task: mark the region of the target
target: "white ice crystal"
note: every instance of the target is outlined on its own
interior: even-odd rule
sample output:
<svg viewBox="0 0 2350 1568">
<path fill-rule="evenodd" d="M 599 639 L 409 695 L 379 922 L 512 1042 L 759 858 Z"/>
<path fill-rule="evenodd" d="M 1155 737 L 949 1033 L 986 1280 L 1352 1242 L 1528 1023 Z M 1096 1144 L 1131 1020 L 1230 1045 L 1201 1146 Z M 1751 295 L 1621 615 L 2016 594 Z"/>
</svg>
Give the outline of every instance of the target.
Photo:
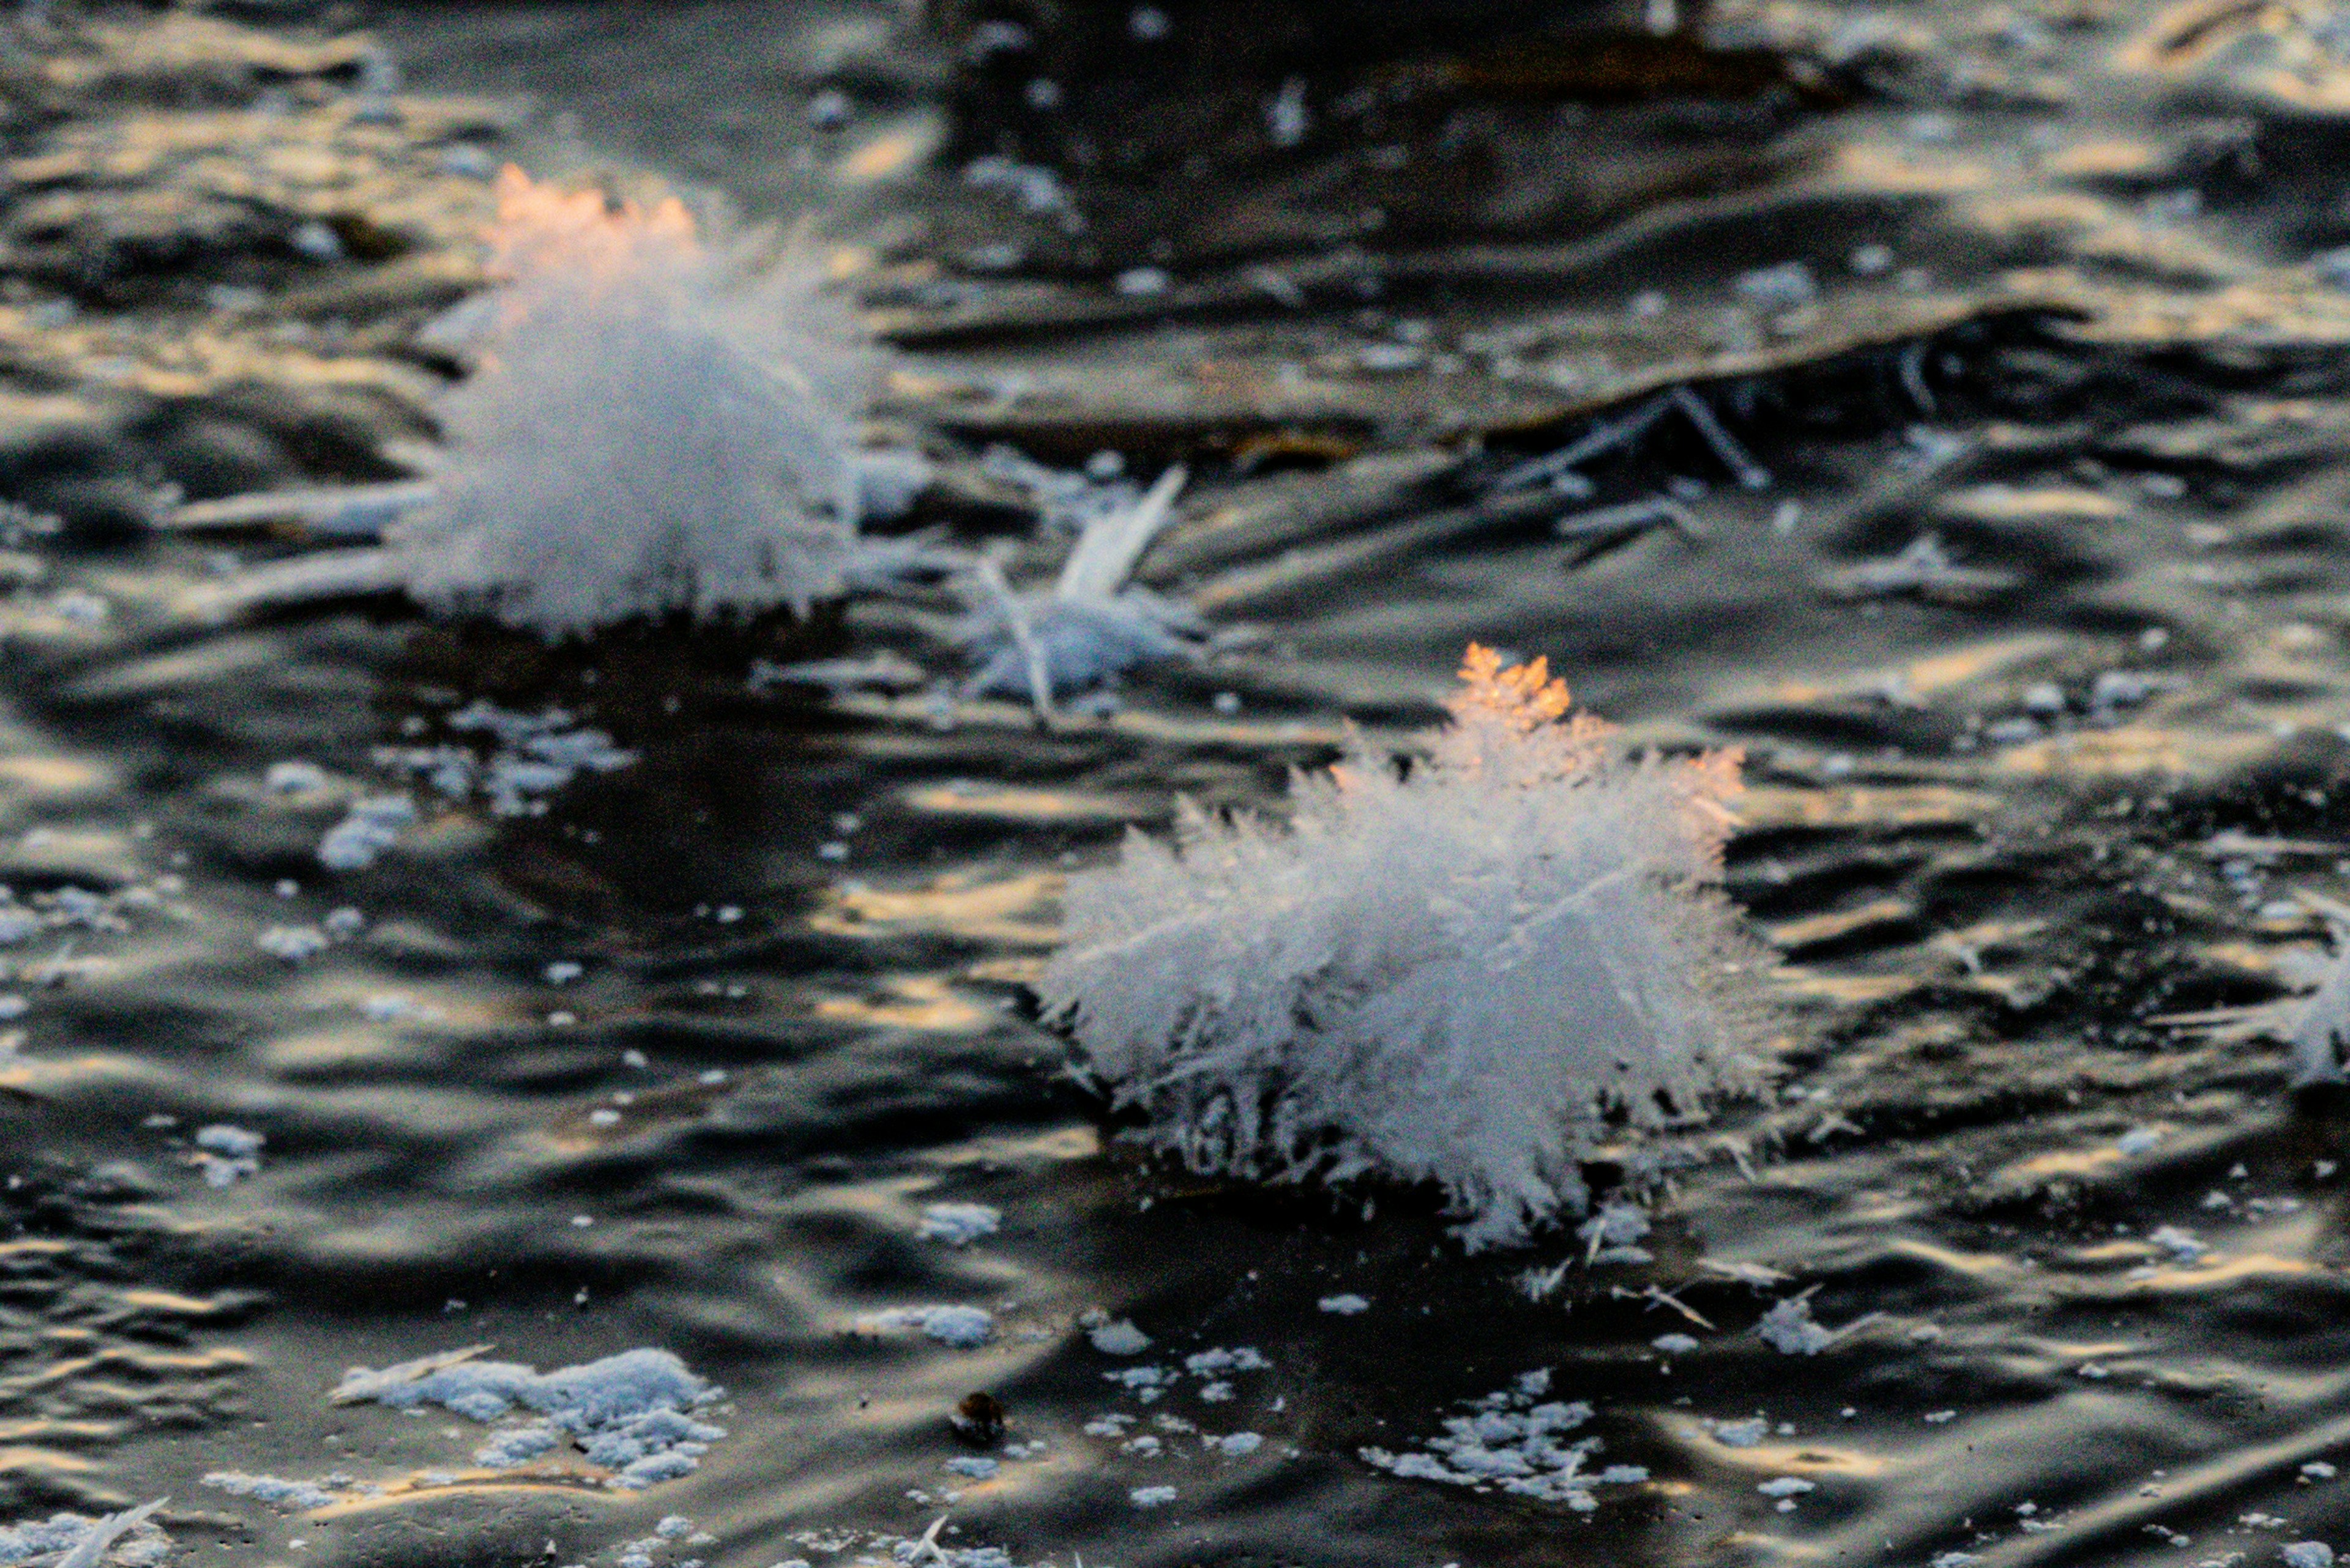
<svg viewBox="0 0 2350 1568">
<path fill-rule="evenodd" d="M 1137 664 L 1192 653 L 1208 628 L 1189 607 L 1127 584 L 1128 577 L 1170 518 L 1187 473 L 1180 466 L 1169 468 L 1148 492 L 1136 494 L 1121 489 L 1118 504 L 1084 513 L 1078 537 L 1053 587 L 1048 592 L 1014 594 L 991 562 L 982 561 L 962 589 L 972 607 L 957 634 L 973 648 L 981 665 L 970 684 L 975 694 L 1026 695 L 1040 711 L 1049 711 L 1055 694 L 1084 691 Z"/>
<path fill-rule="evenodd" d="M 1506 1492 L 1565 1504 L 1575 1511 L 1588 1511 L 1597 1507 L 1591 1488 L 1597 1484 L 1636 1484 L 1648 1479 L 1648 1471 L 1637 1467 L 1613 1467 L 1601 1473 L 1585 1473 L 1587 1458 L 1601 1446 L 1596 1438 L 1564 1439 L 1564 1435 L 1586 1424 L 1594 1414 L 1588 1403 L 1549 1400 L 1546 1371 L 1522 1376 L 1514 1386 L 1471 1402 L 1474 1414 L 1444 1419 L 1445 1435 L 1426 1438 L 1421 1449 L 1399 1453 L 1378 1448 L 1362 1448 L 1358 1455 L 1373 1467 L 1405 1479 L 1431 1480 L 1466 1487 L 1494 1487 Z"/>
<path fill-rule="evenodd" d="M 2350 921 L 2344 920 L 2350 909 L 2334 916 L 2334 959 L 2323 971 L 2318 987 L 2295 1015 L 2289 1036 L 2294 1054 L 2293 1081 L 2295 1086 L 2344 1081 L 2344 1050 L 2350 1045 Z"/>
<path fill-rule="evenodd" d="M 702 245 L 684 208 L 675 201 L 610 210 L 600 192 L 562 192 L 508 169 L 500 178 L 494 265 L 506 283 L 475 320 L 480 368 L 439 406 L 449 450 L 429 505 L 386 530 L 386 554 L 409 593 L 432 607 L 480 609 L 552 637 L 679 609 L 702 617 L 807 605 L 839 591 L 854 540 L 858 491 L 850 457 L 871 363 L 844 311 L 820 291 L 816 268 L 795 261 L 745 289 L 734 261 Z"/>
<path fill-rule="evenodd" d="M 170 1500 L 162 1497 L 132 1509 L 90 1520 L 78 1514 L 59 1513 L 46 1521 L 0 1527 L 0 1565 L 46 1559 L 46 1568 L 90 1568 L 108 1561 L 131 1568 L 150 1568 L 168 1556 L 172 1542 L 159 1528 L 147 1521 Z M 118 1545 L 125 1535 L 133 1537 L 129 1542 Z"/>
<path fill-rule="evenodd" d="M 383 1369 L 352 1368 L 331 1395 L 338 1405 L 369 1401 L 405 1410 L 435 1404 L 482 1423 L 496 1422 L 520 1409 L 535 1413 L 499 1428 L 474 1457 L 478 1464 L 508 1469 L 562 1445 L 577 1441 L 588 1462 L 610 1472 L 609 1485 L 637 1490 L 690 1472 L 724 1430 L 698 1419 L 691 1413 L 723 1397 L 723 1391 L 692 1374 L 673 1353 L 643 1347 L 542 1375 L 528 1366 L 476 1359 L 487 1346 L 476 1346 L 425 1357 Z"/>
<path fill-rule="evenodd" d="M 949 1202 L 925 1205 L 917 1232 L 922 1239 L 940 1241 L 952 1247 L 963 1247 L 981 1238 L 996 1233 L 1001 1225 L 1001 1211 L 990 1205 Z"/>
<path fill-rule="evenodd" d="M 938 1342 L 953 1348 L 969 1349 L 985 1345 L 994 1335 L 993 1315 L 983 1309 L 959 1305 L 926 1305 L 886 1310 L 868 1321 L 874 1330 L 915 1330 Z"/>
<path fill-rule="evenodd" d="M 1067 939 L 1037 983 L 1049 1015 L 1066 1021 L 1093 1077 L 1150 1117 L 1146 1137 L 1202 1173 L 1332 1182 L 1370 1173 L 1442 1187 L 1471 1246 L 1511 1241 L 1586 1199 L 1578 1162 L 1601 1139 L 1655 1130 L 1694 1114 L 1708 1092 L 1743 1088 L 1752 1073 L 1741 1047 L 1759 1019 L 1758 955 L 1715 890 L 1739 756 L 1627 761 L 1610 753 L 1607 726 L 1586 715 L 1567 720 L 1568 694 L 1539 661 L 1519 668 L 1472 646 L 1450 727 L 1430 738 L 1430 755 L 1403 776 L 1361 746 L 1326 778 L 1296 778 L 1289 830 L 1180 806 L 1175 847 L 1131 834 L 1118 867 L 1072 879 Z"/>
</svg>

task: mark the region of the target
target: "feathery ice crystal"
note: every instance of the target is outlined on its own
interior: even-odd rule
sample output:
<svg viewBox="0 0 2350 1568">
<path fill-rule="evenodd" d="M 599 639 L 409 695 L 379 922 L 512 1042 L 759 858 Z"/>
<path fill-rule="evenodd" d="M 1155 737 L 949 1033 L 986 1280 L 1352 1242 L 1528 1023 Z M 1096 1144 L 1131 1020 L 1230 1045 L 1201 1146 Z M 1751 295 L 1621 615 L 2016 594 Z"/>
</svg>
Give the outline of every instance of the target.
<svg viewBox="0 0 2350 1568">
<path fill-rule="evenodd" d="M 1510 1242 L 1587 1197 L 1578 1164 L 1604 1137 L 1658 1128 L 1694 1112 L 1706 1093 L 1747 1087 L 1753 1069 L 1740 1047 L 1762 1018 L 1755 976 L 1763 960 L 1715 888 L 1741 759 L 1735 752 L 1635 761 L 1610 754 L 1607 723 L 1576 714 L 1543 660 L 1507 669 L 1492 650 L 1471 647 L 1448 725 L 1406 776 L 1361 748 L 1326 778 L 1294 778 L 1295 821 L 1286 832 L 1243 816 L 1222 822 L 1182 803 L 1174 848 L 1130 833 L 1119 866 L 1073 879 L 1066 940 L 1038 983 L 1049 1016 L 1068 1020 L 1088 1071 L 1122 1104 L 1147 1110 L 1149 1140 L 1204 1173 L 1296 1180 L 1376 1175 L 1442 1186 L 1471 1246 Z"/>
<path fill-rule="evenodd" d="M 478 370 L 440 406 L 450 451 L 428 507 L 386 531 L 392 574 L 430 607 L 487 608 L 507 622 L 560 636 L 640 615 L 687 609 L 698 616 L 806 605 L 840 590 L 858 521 L 851 422 L 864 403 L 872 358 L 805 259 L 791 261 L 754 287 L 734 288 L 737 266 L 699 243 L 691 218 L 676 200 L 610 211 L 601 192 L 564 193 L 509 168 L 501 176 L 494 263 L 504 286 L 461 313 L 481 355 Z"/>
</svg>

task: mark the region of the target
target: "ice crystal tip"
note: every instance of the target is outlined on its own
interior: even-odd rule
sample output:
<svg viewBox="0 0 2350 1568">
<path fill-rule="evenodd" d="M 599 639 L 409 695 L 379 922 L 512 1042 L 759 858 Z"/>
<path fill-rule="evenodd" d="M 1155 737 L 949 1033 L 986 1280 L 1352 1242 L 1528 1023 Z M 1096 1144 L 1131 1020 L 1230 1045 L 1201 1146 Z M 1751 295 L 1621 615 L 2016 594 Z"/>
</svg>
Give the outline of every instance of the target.
<svg viewBox="0 0 2350 1568">
<path fill-rule="evenodd" d="M 1086 1071 L 1118 1102 L 1148 1112 L 1147 1138 L 1201 1172 L 1257 1179 L 1433 1182 L 1448 1194 L 1471 1245 L 1511 1241 L 1586 1200 L 1579 1163 L 1602 1138 L 1663 1135 L 1715 1095 L 1752 1085 L 1746 1048 L 1768 1015 L 1756 978 L 1768 968 L 1716 888 L 1740 760 L 1731 752 L 1684 759 L 1615 755 L 1605 722 L 1579 712 L 1543 661 L 1518 665 L 1472 646 L 1448 726 L 1428 738 L 1428 757 L 1404 773 L 1360 744 L 1327 777 L 1296 777 L 1287 827 L 1180 805 L 1173 845 L 1130 834 L 1120 864 L 1072 880 L 1066 940 L 1038 981 L 1048 1014 L 1067 1023 Z"/>
</svg>

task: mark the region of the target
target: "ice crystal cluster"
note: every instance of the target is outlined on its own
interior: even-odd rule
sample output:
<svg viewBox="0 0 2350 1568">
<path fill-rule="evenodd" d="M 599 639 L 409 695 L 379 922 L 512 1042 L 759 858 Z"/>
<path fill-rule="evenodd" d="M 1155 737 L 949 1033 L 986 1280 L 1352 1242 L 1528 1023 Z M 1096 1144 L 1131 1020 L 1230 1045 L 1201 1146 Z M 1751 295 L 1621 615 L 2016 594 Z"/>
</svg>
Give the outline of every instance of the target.
<svg viewBox="0 0 2350 1568">
<path fill-rule="evenodd" d="M 838 591 L 854 539 L 853 427 L 869 363 L 844 312 L 820 294 L 813 267 L 787 264 L 754 286 L 738 286 L 744 268 L 701 244 L 689 213 L 677 201 L 610 209 L 600 192 L 567 192 L 534 182 L 511 166 L 501 177 L 494 264 L 504 285 L 452 330 L 478 353 L 478 369 L 440 406 L 449 452 L 431 504 L 387 530 L 389 556 L 410 593 L 433 609 L 486 609 L 508 623 L 557 637 L 640 616 L 687 610 L 699 617 L 806 605 Z"/>
<path fill-rule="evenodd" d="M 1513 1386 L 1473 1402 L 1474 1415 L 1445 1418 L 1445 1435 L 1426 1439 L 1420 1450 L 1398 1453 L 1374 1447 L 1357 1450 L 1367 1463 L 1401 1478 L 1430 1480 L 1565 1503 L 1574 1511 L 1589 1512 L 1597 1507 L 1594 1486 L 1637 1485 L 1650 1479 L 1643 1466 L 1613 1466 L 1593 1472 L 1586 1468 L 1601 1445 L 1596 1438 L 1565 1440 L 1563 1436 L 1588 1423 L 1594 1412 L 1588 1403 L 1549 1400 L 1550 1375 L 1546 1369 L 1521 1376 Z"/>
<path fill-rule="evenodd" d="M 1755 972 L 1762 961 L 1715 888 L 1741 759 L 1731 752 L 1679 760 L 1617 756 L 1603 722 L 1578 714 L 1541 660 L 1516 668 L 1472 645 L 1448 726 L 1430 738 L 1428 757 L 1403 774 L 1361 747 L 1326 776 L 1293 779 L 1294 818 L 1285 829 L 1244 815 L 1221 820 L 1183 803 L 1172 847 L 1132 833 L 1118 867 L 1072 879 L 1066 939 L 1038 983 L 1049 1016 L 1067 1022 L 1087 1071 L 1117 1101 L 1148 1113 L 1147 1138 L 1203 1174 L 1293 1180 L 1378 1177 L 1441 1186 L 1471 1246 L 1510 1242 L 1587 1197 L 1579 1164 L 1603 1140 L 1657 1129 L 1694 1114 L 1708 1093 L 1744 1086 L 1752 1069 L 1741 1046 L 1760 1021 Z"/>
<path fill-rule="evenodd" d="M 693 1470 L 710 1444 L 726 1434 L 691 1413 L 722 1398 L 723 1392 L 694 1375 L 671 1352 L 643 1347 L 542 1375 L 528 1366 L 476 1359 L 487 1346 L 474 1346 L 382 1369 L 352 1368 L 331 1396 L 336 1404 L 372 1402 L 406 1411 L 434 1404 L 482 1423 L 499 1422 L 519 1409 L 531 1412 L 499 1424 L 473 1459 L 488 1468 L 510 1469 L 576 1444 L 589 1463 L 611 1471 L 610 1486 L 639 1490 Z"/>
</svg>

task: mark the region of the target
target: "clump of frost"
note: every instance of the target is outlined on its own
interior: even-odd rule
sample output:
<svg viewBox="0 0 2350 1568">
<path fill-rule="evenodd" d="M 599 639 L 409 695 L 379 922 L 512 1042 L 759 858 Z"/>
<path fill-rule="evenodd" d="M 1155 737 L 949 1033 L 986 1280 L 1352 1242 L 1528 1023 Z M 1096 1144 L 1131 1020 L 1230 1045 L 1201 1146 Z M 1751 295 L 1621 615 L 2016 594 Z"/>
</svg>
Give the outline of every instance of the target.
<svg viewBox="0 0 2350 1568">
<path fill-rule="evenodd" d="M 380 794 L 360 798 L 349 806 L 344 818 L 323 836 L 317 852 L 320 864 L 328 869 L 341 871 L 370 867 L 379 856 L 395 843 L 401 830 L 415 822 L 419 814 L 412 799 L 405 794 Z"/>
<path fill-rule="evenodd" d="M 992 562 L 983 560 L 962 588 L 971 607 L 956 635 L 972 648 L 980 667 L 969 683 L 974 694 L 1026 695 L 1041 711 L 1049 711 L 1055 695 L 1089 689 L 1140 662 L 1191 654 L 1208 629 L 1191 608 L 1126 581 L 1169 518 L 1187 474 L 1179 465 L 1167 470 L 1150 490 L 1138 495 L 1122 491 L 1118 505 L 1085 514 L 1075 545 L 1050 591 L 1015 594 Z"/>
<path fill-rule="evenodd" d="M 577 1443 L 588 1462 L 610 1472 L 608 1486 L 637 1490 L 689 1473 L 725 1430 L 698 1419 L 691 1412 L 723 1398 L 723 1391 L 693 1375 L 673 1353 L 644 1347 L 542 1375 L 528 1366 L 476 1359 L 486 1347 L 477 1346 L 407 1362 L 381 1370 L 352 1368 L 331 1395 L 335 1404 L 373 1402 L 405 1410 L 436 1404 L 481 1423 L 503 1422 L 473 1459 L 487 1468 L 513 1468 L 565 1444 Z"/>
<path fill-rule="evenodd" d="M 1103 1324 L 1088 1330 L 1088 1338 L 1094 1349 L 1103 1354 L 1120 1356 L 1137 1356 L 1155 1342 L 1128 1319 L 1116 1322 Z"/>
<path fill-rule="evenodd" d="M 1708 1093 L 1747 1087 L 1752 1069 L 1740 1049 L 1757 1022 L 1761 955 L 1714 888 L 1741 759 L 1731 752 L 1683 760 L 1626 760 L 1609 753 L 1609 727 L 1586 715 L 1568 720 L 1565 685 L 1472 645 L 1449 727 L 1429 738 L 1430 756 L 1403 776 L 1362 746 L 1326 777 L 1293 780 L 1294 820 L 1285 832 L 1243 815 L 1222 821 L 1182 802 L 1174 847 L 1130 834 L 1119 867 L 1072 879 L 1067 938 L 1037 982 L 1048 1015 L 1068 1023 L 1087 1069 L 1120 1103 L 1147 1110 L 1147 1138 L 1203 1173 L 1293 1180 L 1377 1175 L 1442 1187 L 1471 1246 L 1510 1242 L 1587 1197 L 1578 1163 L 1600 1138 L 1655 1131 L 1695 1114 Z"/>
<path fill-rule="evenodd" d="M 926 1305 L 888 1310 L 873 1315 L 868 1321 L 873 1328 L 885 1331 L 914 1330 L 949 1347 L 962 1349 L 977 1348 L 988 1343 L 994 1335 L 994 1318 L 985 1309 L 957 1305 Z"/>
<path fill-rule="evenodd" d="M 430 504 L 386 530 L 387 556 L 409 593 L 432 608 L 485 609 L 504 622 L 555 637 L 682 609 L 699 618 L 787 607 L 797 612 L 841 590 L 856 538 L 853 420 L 863 405 L 872 361 L 844 310 L 822 295 L 816 267 L 796 262 L 747 288 L 733 260 L 704 247 L 681 203 L 609 208 L 601 192 L 557 192 L 509 168 L 500 175 L 494 265 L 505 285 L 467 320 L 481 327 L 478 370 L 438 408 L 449 448 Z"/>
<path fill-rule="evenodd" d="M 1357 1315 L 1368 1310 L 1370 1303 L 1359 1294 L 1347 1293 L 1320 1298 L 1317 1303 L 1318 1310 L 1326 1314 L 1346 1316 Z"/>
<path fill-rule="evenodd" d="M 486 753 L 468 743 L 377 748 L 373 759 L 379 766 L 410 778 L 421 779 L 450 801 L 464 801 L 479 792 L 497 817 L 544 815 L 549 808 L 546 795 L 569 784 L 580 773 L 607 774 L 635 764 L 639 753 L 620 748 L 605 731 L 577 726 L 572 713 L 552 706 L 534 715 L 506 710 L 478 699 L 446 718 L 448 728 L 464 734 L 485 734 L 495 745 Z"/>
<path fill-rule="evenodd" d="M 335 1490 L 320 1481 L 297 1480 L 237 1471 L 216 1471 L 204 1474 L 200 1484 L 233 1496 L 248 1498 L 289 1511 L 307 1511 L 326 1507 L 336 1501 Z"/>
<path fill-rule="evenodd" d="M 2299 1010 L 2289 1033 L 2294 1057 L 2293 1082 L 2295 1086 L 2345 1081 L 2345 1052 L 2350 1049 L 2350 929 L 2337 918 L 2334 937 L 2335 956 L 2324 971 L 2316 991 Z"/>
<path fill-rule="evenodd" d="M 1835 1334 L 1814 1319 L 1808 1295 L 1779 1300 L 1757 1323 L 1756 1334 L 1782 1354 L 1814 1355 L 1835 1342 Z"/>
<path fill-rule="evenodd" d="M 207 1185 L 217 1189 L 230 1187 L 242 1179 L 259 1174 L 259 1154 L 266 1140 L 264 1135 L 225 1124 L 213 1124 L 200 1128 L 194 1137 L 195 1148 L 189 1158 Z"/>
<path fill-rule="evenodd" d="M 103 1562 L 122 1568 L 151 1568 L 167 1559 L 173 1542 L 168 1534 L 149 1521 L 169 1500 L 164 1498 L 94 1520 L 74 1513 L 57 1513 L 47 1520 L 0 1527 L 0 1566 L 47 1559 L 46 1568 L 95 1568 Z"/>
<path fill-rule="evenodd" d="M 1000 1228 L 1002 1211 L 991 1206 L 972 1203 L 940 1203 L 924 1206 L 918 1233 L 922 1239 L 938 1241 L 960 1249 L 983 1237 L 994 1234 Z"/>
<path fill-rule="evenodd" d="M 1649 1479 L 1645 1468 L 1623 1465 L 1587 1474 L 1585 1467 L 1601 1445 L 1597 1438 L 1565 1438 L 1592 1418 L 1590 1405 L 1548 1400 L 1550 1379 L 1547 1370 L 1521 1376 L 1512 1387 L 1471 1402 L 1471 1415 L 1445 1418 L 1443 1435 L 1426 1438 L 1419 1449 L 1399 1453 L 1374 1447 L 1358 1450 L 1364 1461 L 1397 1476 L 1503 1491 L 1564 1504 L 1578 1513 L 1596 1509 L 1594 1486 L 1636 1484 Z"/>
</svg>

